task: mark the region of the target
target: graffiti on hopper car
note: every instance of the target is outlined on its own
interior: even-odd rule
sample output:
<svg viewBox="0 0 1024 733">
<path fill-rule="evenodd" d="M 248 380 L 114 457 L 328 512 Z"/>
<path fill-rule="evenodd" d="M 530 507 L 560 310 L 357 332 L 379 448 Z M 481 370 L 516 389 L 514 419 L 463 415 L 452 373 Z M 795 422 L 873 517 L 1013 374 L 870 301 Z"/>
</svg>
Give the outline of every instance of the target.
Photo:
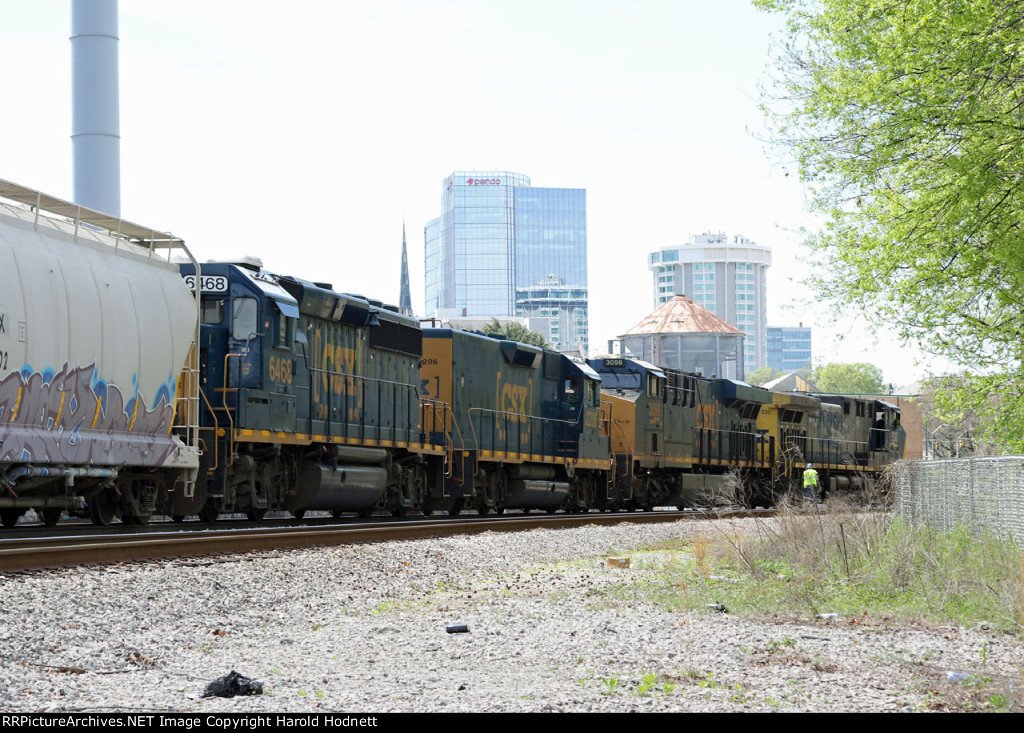
<svg viewBox="0 0 1024 733">
<path fill-rule="evenodd" d="M 41 372 L 27 368 L 12 372 L 0 381 L 0 461 L 17 461 L 149 465 L 161 465 L 176 447 L 169 433 L 174 419 L 173 386 L 160 388 L 155 405 L 148 409 L 141 393 L 126 400 L 118 387 L 97 378 L 95 364 L 71 368 L 66 364 L 58 371 L 48 369 Z"/>
</svg>

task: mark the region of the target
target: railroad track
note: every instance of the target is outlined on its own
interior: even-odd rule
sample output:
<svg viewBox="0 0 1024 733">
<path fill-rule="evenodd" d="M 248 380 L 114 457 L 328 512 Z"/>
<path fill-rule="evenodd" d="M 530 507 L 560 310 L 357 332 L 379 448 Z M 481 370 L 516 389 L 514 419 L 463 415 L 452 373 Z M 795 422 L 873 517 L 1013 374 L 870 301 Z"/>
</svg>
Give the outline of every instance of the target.
<svg viewBox="0 0 1024 733">
<path fill-rule="evenodd" d="M 0 572 L 79 566 L 93 564 L 241 553 L 247 552 L 434 537 L 495 531 L 514 531 L 538 528 L 563 528 L 590 524 L 659 522 L 706 519 L 716 517 L 768 516 L 771 512 L 761 511 L 700 512 L 696 511 L 660 511 L 639 513 L 594 513 L 575 515 L 515 515 L 480 517 L 406 519 L 401 521 L 277 527 L 240 528 L 200 525 L 194 530 L 176 525 L 176 532 L 159 529 L 143 533 L 133 527 L 130 534 L 114 534 L 0 539 Z"/>
</svg>

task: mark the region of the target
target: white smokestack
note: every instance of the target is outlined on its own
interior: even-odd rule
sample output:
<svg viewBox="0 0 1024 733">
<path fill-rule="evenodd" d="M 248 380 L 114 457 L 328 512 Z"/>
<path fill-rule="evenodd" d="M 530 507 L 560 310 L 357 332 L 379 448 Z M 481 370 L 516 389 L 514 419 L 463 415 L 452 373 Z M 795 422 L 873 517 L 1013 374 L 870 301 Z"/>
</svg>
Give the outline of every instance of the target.
<svg viewBox="0 0 1024 733">
<path fill-rule="evenodd" d="M 117 0 L 72 0 L 72 70 L 74 199 L 79 205 L 120 217 L 120 148 L 119 115 L 118 10 Z"/>
</svg>

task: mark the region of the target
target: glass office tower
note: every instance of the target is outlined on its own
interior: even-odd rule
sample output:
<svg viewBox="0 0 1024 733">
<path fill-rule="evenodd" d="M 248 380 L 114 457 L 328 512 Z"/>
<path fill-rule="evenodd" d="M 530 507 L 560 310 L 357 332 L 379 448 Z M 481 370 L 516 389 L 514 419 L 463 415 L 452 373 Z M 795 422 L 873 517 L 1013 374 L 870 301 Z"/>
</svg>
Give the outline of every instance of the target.
<svg viewBox="0 0 1024 733">
<path fill-rule="evenodd" d="M 425 315 L 439 317 L 552 317 L 552 344 L 563 351 L 579 350 L 586 355 L 587 335 L 586 193 L 584 189 L 531 188 L 529 177 L 506 171 L 455 171 L 442 182 L 442 215 L 425 226 Z M 549 303 L 562 296 L 573 303 Z"/>
<path fill-rule="evenodd" d="M 792 372 L 812 365 L 812 340 L 810 327 L 803 327 L 801 323 L 799 327 L 767 327 L 767 366 L 786 372 Z"/>
</svg>

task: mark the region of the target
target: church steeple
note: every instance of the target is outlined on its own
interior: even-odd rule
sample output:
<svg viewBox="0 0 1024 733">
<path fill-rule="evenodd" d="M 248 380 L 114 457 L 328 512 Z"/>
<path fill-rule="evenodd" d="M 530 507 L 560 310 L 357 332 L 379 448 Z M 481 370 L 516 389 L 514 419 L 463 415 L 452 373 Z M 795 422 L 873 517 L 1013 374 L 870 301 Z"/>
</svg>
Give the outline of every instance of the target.
<svg viewBox="0 0 1024 733">
<path fill-rule="evenodd" d="M 405 222 L 403 221 L 401 272 L 400 294 L 399 301 L 399 309 L 403 314 L 411 316 L 414 315 L 412 310 L 410 285 L 408 264 Z"/>
</svg>

